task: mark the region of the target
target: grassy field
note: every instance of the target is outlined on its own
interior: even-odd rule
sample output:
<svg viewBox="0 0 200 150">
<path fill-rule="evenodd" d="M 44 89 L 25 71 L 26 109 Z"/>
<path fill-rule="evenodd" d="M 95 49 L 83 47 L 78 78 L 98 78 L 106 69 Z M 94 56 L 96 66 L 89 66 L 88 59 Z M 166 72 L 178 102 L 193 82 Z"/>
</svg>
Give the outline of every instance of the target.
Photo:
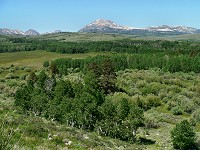
<svg viewBox="0 0 200 150">
<path fill-rule="evenodd" d="M 0 67 L 6 67 L 11 65 L 12 64 L 16 66 L 26 66 L 31 67 L 37 69 L 41 68 L 43 64 L 43 62 L 48 60 L 49 61 L 58 58 L 75 58 L 73 59 L 81 58 L 85 58 L 90 56 L 94 56 L 103 54 L 104 55 L 108 55 L 109 53 L 100 52 L 96 52 L 81 54 L 61 54 L 50 52 L 48 52 L 40 50 L 41 51 L 33 51 L 23 52 L 5 53 L 0 53 Z"/>
</svg>

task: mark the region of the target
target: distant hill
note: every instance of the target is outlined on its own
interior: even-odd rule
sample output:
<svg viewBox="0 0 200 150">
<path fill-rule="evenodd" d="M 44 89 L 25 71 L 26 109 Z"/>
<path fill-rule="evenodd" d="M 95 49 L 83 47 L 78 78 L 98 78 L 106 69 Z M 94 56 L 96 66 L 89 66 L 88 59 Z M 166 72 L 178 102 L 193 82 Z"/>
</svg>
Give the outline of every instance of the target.
<svg viewBox="0 0 200 150">
<path fill-rule="evenodd" d="M 192 28 L 193 27 L 179 26 L 174 26 L 176 27 L 166 25 L 160 26 L 149 27 L 145 28 L 141 28 L 131 27 L 119 25 L 110 20 L 99 19 L 87 25 L 78 31 L 79 32 L 99 33 L 112 33 L 131 34 L 137 34 L 141 35 L 148 34 L 146 35 L 153 34 L 163 34 L 174 35 L 189 34 L 193 34 L 200 33 L 200 29 Z"/>
</svg>

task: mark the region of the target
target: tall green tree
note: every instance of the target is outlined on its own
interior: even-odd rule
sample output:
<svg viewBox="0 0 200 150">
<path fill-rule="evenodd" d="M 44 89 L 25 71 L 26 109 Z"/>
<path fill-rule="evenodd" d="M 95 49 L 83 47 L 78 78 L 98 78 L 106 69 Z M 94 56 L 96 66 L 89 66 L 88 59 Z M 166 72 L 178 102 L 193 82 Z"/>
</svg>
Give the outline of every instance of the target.
<svg viewBox="0 0 200 150">
<path fill-rule="evenodd" d="M 196 134 L 194 130 L 190 124 L 187 120 L 183 120 L 182 122 L 177 124 L 172 130 L 171 132 L 171 136 L 174 148 L 177 149 L 186 150 L 195 149 L 195 143 L 197 138 Z"/>
<path fill-rule="evenodd" d="M 102 69 L 101 75 L 99 81 L 100 79 L 100 84 L 102 89 L 105 93 L 106 94 L 113 92 L 114 92 L 115 88 L 115 82 L 116 76 L 114 68 L 115 68 L 114 65 L 113 61 L 109 59 L 105 59 L 102 64 L 101 67 L 101 71 Z"/>
</svg>

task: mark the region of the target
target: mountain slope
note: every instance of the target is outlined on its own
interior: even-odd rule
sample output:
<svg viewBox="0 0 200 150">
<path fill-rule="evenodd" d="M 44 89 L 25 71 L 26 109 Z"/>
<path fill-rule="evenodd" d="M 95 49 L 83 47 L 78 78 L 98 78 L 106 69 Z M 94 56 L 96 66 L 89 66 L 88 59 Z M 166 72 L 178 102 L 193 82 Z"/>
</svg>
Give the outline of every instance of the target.
<svg viewBox="0 0 200 150">
<path fill-rule="evenodd" d="M 26 35 L 39 35 L 40 33 L 35 30 L 31 29 L 30 29 L 26 31 L 25 34 Z"/>
</svg>

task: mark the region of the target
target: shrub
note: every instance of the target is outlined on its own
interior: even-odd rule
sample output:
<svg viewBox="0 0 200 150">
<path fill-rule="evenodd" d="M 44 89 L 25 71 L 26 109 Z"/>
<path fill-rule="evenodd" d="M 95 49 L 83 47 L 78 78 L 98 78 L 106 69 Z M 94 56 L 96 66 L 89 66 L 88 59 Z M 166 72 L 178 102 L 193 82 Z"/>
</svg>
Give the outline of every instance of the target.
<svg viewBox="0 0 200 150">
<path fill-rule="evenodd" d="M 4 78 L 0 78 L 0 82 L 5 82 L 5 79 Z"/>
<path fill-rule="evenodd" d="M 156 107 L 161 105 L 161 101 L 159 97 L 151 94 L 149 95 L 147 95 L 146 99 L 147 107 L 151 107 L 149 108 L 153 107 Z"/>
<path fill-rule="evenodd" d="M 158 120 L 153 117 L 149 115 L 144 117 L 146 118 L 145 119 L 144 124 L 145 128 L 149 129 L 152 128 L 158 128 L 159 127 Z"/>
<path fill-rule="evenodd" d="M 44 67 L 46 68 L 49 67 L 49 61 L 44 61 L 43 66 Z"/>
<path fill-rule="evenodd" d="M 3 73 L 3 69 L 1 67 L 0 70 L 0 74 Z"/>
<path fill-rule="evenodd" d="M 10 73 L 6 75 L 5 78 L 8 79 L 14 79 L 19 77 L 13 73 Z"/>
<path fill-rule="evenodd" d="M 29 75 L 27 74 L 22 74 L 20 77 L 21 80 L 26 80 L 26 77 Z"/>
<path fill-rule="evenodd" d="M 31 72 L 31 69 L 27 67 L 24 69 L 26 72 Z"/>
<path fill-rule="evenodd" d="M 191 117 L 191 119 L 194 123 L 195 124 L 200 122 L 200 109 L 196 109 L 198 110 L 194 111 Z"/>
<path fill-rule="evenodd" d="M 182 111 L 180 107 L 178 106 L 174 107 L 171 109 L 171 110 L 174 115 L 182 115 Z"/>
<path fill-rule="evenodd" d="M 39 120 L 39 123 L 37 119 L 36 122 L 37 123 L 33 123 L 27 126 L 26 125 L 25 134 L 33 137 L 37 136 L 38 137 L 47 138 L 48 134 L 48 130 L 44 127 L 43 126 L 41 122 Z"/>
<path fill-rule="evenodd" d="M 189 122 L 187 120 L 183 120 L 182 122 L 178 124 L 173 128 L 171 132 L 171 136 L 174 148 L 177 149 L 186 150 L 193 149 L 195 148 L 195 144 L 196 140 L 197 139 L 196 134 Z"/>
<path fill-rule="evenodd" d="M 174 107 L 176 107 L 177 103 L 174 101 L 168 101 L 166 105 L 166 107 L 169 111 L 170 110 Z"/>
<path fill-rule="evenodd" d="M 9 70 L 10 74 L 11 73 L 15 72 L 15 70 L 16 69 L 12 68 L 10 69 Z"/>
<path fill-rule="evenodd" d="M 16 136 L 14 129 L 10 128 L 12 127 L 6 128 L 5 125 L 5 120 L 3 120 L 0 124 L 0 150 L 9 150 L 13 149 L 14 146 L 16 141 L 15 140 L 15 134 Z"/>
<path fill-rule="evenodd" d="M 7 85 L 11 87 L 18 86 L 17 81 L 16 83 L 16 79 L 15 81 L 11 80 L 12 81 L 9 81 L 8 80 Z"/>
</svg>

